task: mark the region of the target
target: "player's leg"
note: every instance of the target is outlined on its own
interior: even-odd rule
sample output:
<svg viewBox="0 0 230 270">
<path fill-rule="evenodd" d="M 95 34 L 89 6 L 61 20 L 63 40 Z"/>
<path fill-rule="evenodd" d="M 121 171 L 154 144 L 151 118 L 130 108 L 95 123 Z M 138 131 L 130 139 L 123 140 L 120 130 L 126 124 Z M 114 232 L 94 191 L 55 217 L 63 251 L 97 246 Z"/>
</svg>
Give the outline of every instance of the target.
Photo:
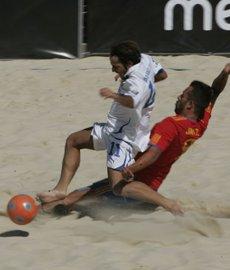
<svg viewBox="0 0 230 270">
<path fill-rule="evenodd" d="M 73 133 L 67 138 L 65 148 L 64 158 L 63 158 L 61 174 L 60 178 L 57 184 L 53 190 L 46 192 L 39 193 L 37 196 L 41 201 L 46 203 L 65 198 L 67 191 L 68 186 L 80 164 L 80 149 L 93 149 L 93 139 L 91 133 L 93 127 L 77 132 Z"/>
<path fill-rule="evenodd" d="M 128 144 L 122 141 L 113 141 L 109 142 L 111 146 L 107 148 L 107 159 L 108 173 L 108 177 L 110 181 L 112 190 L 115 195 L 126 197 L 138 200 L 156 205 L 156 204 L 162 206 L 166 209 L 175 214 L 182 214 L 183 211 L 179 204 L 173 200 L 167 198 L 155 191 L 149 186 L 142 182 L 138 181 L 128 181 L 123 178 L 122 173 L 122 169 L 132 163 L 134 154 L 132 147 Z"/>
<path fill-rule="evenodd" d="M 82 200 L 87 198 L 98 197 L 112 190 L 111 189 L 108 179 L 104 179 L 99 181 L 98 181 L 89 186 L 79 189 L 73 191 L 67 195 L 64 199 L 55 201 L 48 203 L 46 203 L 42 205 L 42 209 L 46 212 L 51 212 L 53 209 L 55 213 L 59 215 L 65 215 L 72 211 L 75 207 L 78 202 Z"/>
<path fill-rule="evenodd" d="M 106 142 L 107 150 L 107 164 L 108 178 L 110 182 L 112 190 L 115 195 L 121 195 L 120 192 L 121 188 L 128 182 L 124 181 L 123 182 L 123 177 L 121 171 L 127 166 L 134 162 L 134 157 L 135 153 L 133 149 L 132 145 L 131 145 L 125 141 L 121 140 L 123 139 L 108 138 Z"/>
<path fill-rule="evenodd" d="M 57 190 L 64 191 L 66 194 L 67 188 L 68 186 L 75 173 L 79 166 L 80 162 L 80 150 L 83 149 L 94 149 L 93 146 L 93 139 L 91 135 L 92 127 L 91 127 L 81 131 L 73 133 L 67 138 L 65 148 L 64 158 L 63 158 L 61 174 L 60 179 L 58 183 L 54 189 Z"/>
<path fill-rule="evenodd" d="M 183 210 L 179 203 L 176 201 L 165 197 L 144 183 L 139 181 L 132 180 L 128 182 L 128 181 L 121 179 L 121 173 L 110 168 L 108 170 L 109 177 L 111 180 L 113 191 L 116 195 L 122 196 L 125 197 L 130 198 L 144 202 L 150 203 L 154 205 L 158 205 L 163 207 L 167 210 L 176 215 L 181 215 L 183 214 Z"/>
<path fill-rule="evenodd" d="M 66 196 L 62 202 L 65 205 L 70 205 L 76 203 L 86 197 L 88 198 L 91 197 L 97 197 L 109 191 L 111 191 L 111 188 L 108 179 L 105 179 L 98 181 L 89 186 L 84 187 L 73 191 Z"/>
<path fill-rule="evenodd" d="M 118 195 L 134 199 L 149 203 L 161 205 L 164 204 L 164 197 L 162 196 L 144 183 L 139 181 L 132 180 L 128 182 L 126 180 L 122 180 L 114 186 L 114 190 L 116 193 Z"/>
<path fill-rule="evenodd" d="M 61 208 L 64 212 L 66 214 L 72 210 L 74 204 L 81 200 L 89 193 L 90 193 L 90 188 L 87 187 L 87 188 L 80 190 L 75 190 L 69 194 L 63 199 L 57 200 L 42 204 L 42 210 L 46 212 L 51 212 L 54 208 L 54 210 L 57 209 L 59 210 L 54 212 L 56 212 L 60 211 Z"/>
</svg>

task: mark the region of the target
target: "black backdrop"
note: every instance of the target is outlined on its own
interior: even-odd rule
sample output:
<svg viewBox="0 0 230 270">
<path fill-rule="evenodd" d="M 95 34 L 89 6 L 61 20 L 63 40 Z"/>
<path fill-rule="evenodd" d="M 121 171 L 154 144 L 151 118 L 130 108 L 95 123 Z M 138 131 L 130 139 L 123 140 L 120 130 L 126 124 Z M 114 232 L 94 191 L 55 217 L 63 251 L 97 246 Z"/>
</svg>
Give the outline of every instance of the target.
<svg viewBox="0 0 230 270">
<path fill-rule="evenodd" d="M 177 5 L 174 10 L 174 31 L 164 31 L 164 11 L 165 5 L 171 0 L 102 0 L 98 1 L 92 0 L 88 0 L 88 49 L 90 53 L 108 53 L 111 44 L 124 40 L 130 39 L 138 42 L 142 50 L 146 52 L 163 53 L 230 53 L 230 31 L 224 30 L 217 25 L 215 17 L 215 11 L 217 4 L 222 1 L 212 0 L 205 0 L 211 7 L 213 19 L 212 20 L 212 31 L 203 31 L 203 10 L 201 6 L 197 5 L 193 9 L 194 19 L 194 26 L 192 31 L 187 31 L 183 30 L 183 9 L 181 5 Z M 189 0 L 180 0 L 187 5 Z M 226 20 L 230 27 L 230 16 Z M 226 10 L 230 8 L 230 3 L 226 6 Z"/>
<path fill-rule="evenodd" d="M 204 0 L 199 2 L 208 4 L 210 9 L 212 18 L 211 25 L 211 31 L 204 31 L 203 26 L 204 10 L 208 11 L 206 6 L 204 9 L 201 5 L 195 5 L 195 0 L 177 0 L 178 5 L 174 8 L 174 28 L 171 32 L 164 29 L 164 12 L 166 4 L 175 3 L 175 0 L 85 0 L 85 4 L 88 12 L 84 22 L 84 39 L 87 40 L 87 49 L 91 54 L 104 53 L 108 53 L 111 45 L 120 41 L 130 39 L 137 41 L 140 45 L 142 51 L 156 53 L 230 53 L 230 14 L 228 18 L 230 10 L 230 1 L 222 0 Z M 78 4 L 80 0 L 0 0 L 0 58 L 42 58 L 63 57 L 68 58 L 77 57 L 79 44 L 78 35 L 78 30 L 81 26 L 78 25 Z M 190 32 L 183 29 L 184 12 L 182 5 L 188 6 L 194 3 L 193 16 L 193 28 Z M 223 29 L 217 23 L 215 14 L 217 7 L 220 3 L 225 3 L 225 8 L 222 20 L 226 23 L 228 29 Z"/>
<path fill-rule="evenodd" d="M 77 56 L 77 7 L 78 9 L 77 0 L 0 0 L 0 58 L 39 58 L 62 57 L 70 57 Z"/>
</svg>

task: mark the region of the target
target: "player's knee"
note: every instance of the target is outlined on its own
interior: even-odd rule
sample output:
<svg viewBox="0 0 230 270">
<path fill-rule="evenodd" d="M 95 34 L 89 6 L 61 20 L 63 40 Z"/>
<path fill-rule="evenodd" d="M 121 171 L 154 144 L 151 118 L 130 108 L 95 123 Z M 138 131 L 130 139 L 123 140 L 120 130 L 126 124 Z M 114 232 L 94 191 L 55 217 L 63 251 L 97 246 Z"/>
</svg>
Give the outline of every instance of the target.
<svg viewBox="0 0 230 270">
<path fill-rule="evenodd" d="M 84 148 L 93 149 L 93 143 L 91 133 L 91 128 L 87 129 L 70 134 L 66 140 L 66 148 L 73 148 L 73 147 L 80 150 L 81 149 L 86 149 Z"/>
<path fill-rule="evenodd" d="M 112 191 L 114 195 L 119 196 L 123 196 L 122 191 L 124 187 L 128 184 L 126 181 L 122 180 L 120 181 L 114 185 L 112 187 Z"/>
<path fill-rule="evenodd" d="M 122 191 L 123 191 L 122 195 L 128 197 L 129 197 L 133 194 L 136 194 L 140 192 L 141 186 L 139 186 L 139 182 L 135 181 L 130 182 L 128 183 L 129 185 L 125 187 L 124 187 Z"/>
<path fill-rule="evenodd" d="M 116 185 L 112 187 L 112 191 L 115 196 L 120 196 L 121 194 L 121 189 Z"/>
<path fill-rule="evenodd" d="M 69 135 L 66 140 L 66 147 L 68 148 L 77 147 L 77 139 L 75 134 L 73 133 Z"/>
</svg>

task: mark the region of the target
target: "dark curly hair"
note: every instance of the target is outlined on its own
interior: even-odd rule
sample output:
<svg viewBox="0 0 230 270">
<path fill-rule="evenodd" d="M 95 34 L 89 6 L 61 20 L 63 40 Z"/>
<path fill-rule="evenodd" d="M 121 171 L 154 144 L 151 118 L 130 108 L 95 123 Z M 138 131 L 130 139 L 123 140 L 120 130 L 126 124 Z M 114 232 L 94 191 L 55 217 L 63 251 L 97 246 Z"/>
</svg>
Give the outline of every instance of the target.
<svg viewBox="0 0 230 270">
<path fill-rule="evenodd" d="M 114 56 L 118 56 L 119 62 L 121 62 L 126 68 L 130 61 L 134 64 L 134 65 L 140 62 L 141 58 L 141 55 L 138 44 L 136 42 L 132 41 L 125 41 L 118 44 L 112 46 L 110 52 L 110 57 Z"/>
<path fill-rule="evenodd" d="M 195 112 L 198 118 L 198 119 L 202 119 L 204 116 L 204 114 L 205 110 L 210 103 L 212 99 L 213 95 L 213 88 L 202 82 L 198 81 L 194 81 L 189 85 L 193 87 L 193 89 L 189 94 L 189 100 L 191 100 L 194 102 L 195 106 Z"/>
</svg>

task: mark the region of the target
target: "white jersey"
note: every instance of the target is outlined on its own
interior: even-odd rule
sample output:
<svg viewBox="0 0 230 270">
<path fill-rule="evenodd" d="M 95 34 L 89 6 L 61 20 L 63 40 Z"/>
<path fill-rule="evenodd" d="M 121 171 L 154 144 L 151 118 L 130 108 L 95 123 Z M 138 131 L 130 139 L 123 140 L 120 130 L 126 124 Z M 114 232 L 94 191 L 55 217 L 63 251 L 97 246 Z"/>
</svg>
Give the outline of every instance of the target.
<svg viewBox="0 0 230 270">
<path fill-rule="evenodd" d="M 141 61 L 137 64 L 131 67 L 125 75 L 125 79 L 121 83 L 118 92 L 121 95 L 131 96 L 133 98 L 134 108 L 129 108 L 124 106 L 119 103 L 114 101 L 108 114 L 105 130 L 108 135 L 131 144 L 136 149 L 134 150 L 144 152 L 148 145 L 150 129 L 150 115 L 154 106 L 155 96 L 154 76 L 162 69 L 161 65 L 155 62 L 151 56 L 145 54 L 141 54 Z"/>
</svg>

